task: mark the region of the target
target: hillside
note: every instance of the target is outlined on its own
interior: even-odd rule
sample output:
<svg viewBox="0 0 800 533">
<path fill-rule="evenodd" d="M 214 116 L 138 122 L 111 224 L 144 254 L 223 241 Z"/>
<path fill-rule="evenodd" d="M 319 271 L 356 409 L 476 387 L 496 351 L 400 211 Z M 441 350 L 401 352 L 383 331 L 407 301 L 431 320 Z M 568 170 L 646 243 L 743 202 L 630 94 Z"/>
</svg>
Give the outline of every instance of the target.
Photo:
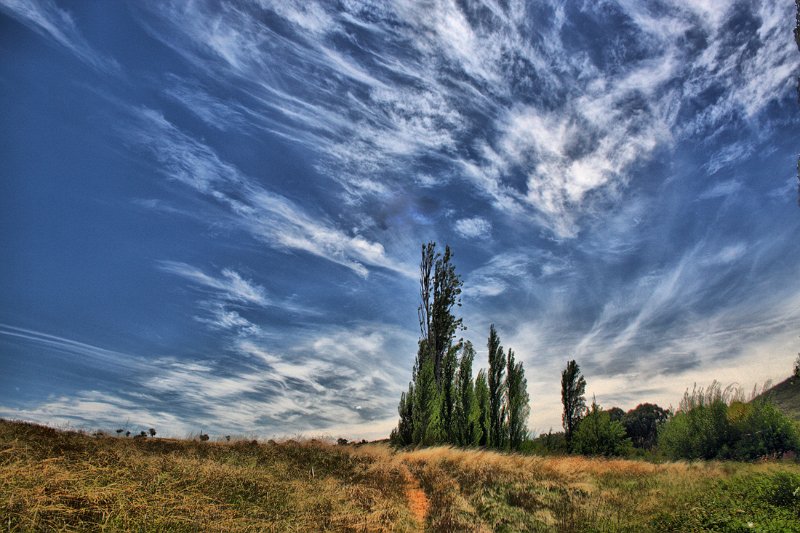
<svg viewBox="0 0 800 533">
<path fill-rule="evenodd" d="M 9 531 L 55 530 L 284 531 L 414 531 L 423 529 L 435 531 L 650 531 L 725 530 L 800 531 L 800 467 L 795 463 L 649 463 L 640 461 L 510 455 L 487 451 L 434 448 L 396 453 L 383 444 L 337 446 L 313 440 L 302 442 L 205 442 L 164 439 L 130 439 L 62 431 L 30 424 L 0 420 L 0 527 Z"/>
<path fill-rule="evenodd" d="M 800 423 L 800 379 L 793 376 L 774 386 L 764 393 L 768 397 L 785 413 Z"/>
</svg>

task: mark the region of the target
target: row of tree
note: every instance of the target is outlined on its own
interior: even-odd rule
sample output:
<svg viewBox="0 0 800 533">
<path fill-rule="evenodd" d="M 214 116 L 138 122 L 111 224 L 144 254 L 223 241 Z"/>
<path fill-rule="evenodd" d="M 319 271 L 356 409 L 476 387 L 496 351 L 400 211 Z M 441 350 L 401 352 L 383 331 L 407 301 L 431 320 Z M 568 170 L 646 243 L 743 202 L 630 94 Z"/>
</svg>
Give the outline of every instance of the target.
<svg viewBox="0 0 800 533">
<path fill-rule="evenodd" d="M 420 266 L 420 304 L 418 310 L 420 333 L 417 354 L 408 390 L 402 394 L 398 408 L 400 419 L 390 438 L 395 445 L 432 444 L 474 445 L 505 449 L 519 449 L 527 437 L 527 421 L 530 409 L 523 363 L 516 361 L 513 350 L 504 351 L 494 325 L 490 327 L 488 339 L 488 370 L 480 369 L 474 381 L 471 374 L 476 352 L 472 344 L 455 336 L 463 326 L 462 319 L 455 316 L 454 308 L 459 307 L 462 282 L 453 265 L 450 248 L 446 246 L 443 253 L 437 252 L 435 243 L 423 244 Z"/>
</svg>

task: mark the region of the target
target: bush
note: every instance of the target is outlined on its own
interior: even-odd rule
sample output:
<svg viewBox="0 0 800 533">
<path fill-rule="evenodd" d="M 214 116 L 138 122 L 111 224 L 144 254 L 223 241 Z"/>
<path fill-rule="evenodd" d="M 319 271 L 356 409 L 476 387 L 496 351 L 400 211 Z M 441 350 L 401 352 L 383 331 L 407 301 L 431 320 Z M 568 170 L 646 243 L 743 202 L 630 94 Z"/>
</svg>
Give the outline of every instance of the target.
<svg viewBox="0 0 800 533">
<path fill-rule="evenodd" d="M 523 453 L 542 455 L 558 455 L 567 454 L 568 450 L 564 431 L 553 433 L 552 430 L 547 433 L 543 433 L 533 439 L 524 441 L 520 451 Z"/>
<path fill-rule="evenodd" d="M 695 389 L 685 394 L 678 413 L 662 426 L 658 435 L 658 445 L 663 454 L 674 459 L 729 459 L 752 460 L 760 457 L 780 455 L 788 451 L 800 451 L 800 436 L 794 423 L 765 398 L 759 398 L 744 404 L 741 393 L 729 387 L 723 391 L 718 383 L 714 382 L 708 389 Z"/>
<path fill-rule="evenodd" d="M 612 421 L 608 412 L 601 409 L 597 404 L 593 403 L 589 412 L 580 422 L 573 437 L 572 444 L 573 452 L 588 455 L 618 456 L 627 454 L 631 448 L 631 440 L 627 437 L 623 425 L 618 421 Z"/>
<path fill-rule="evenodd" d="M 800 435 L 794 422 L 766 399 L 758 399 L 746 405 L 746 409 L 743 415 L 737 420 L 733 421 L 734 431 L 737 437 L 733 447 L 733 456 L 738 459 L 750 460 L 766 456 L 780 456 L 789 451 L 796 452 L 800 449 Z"/>
</svg>

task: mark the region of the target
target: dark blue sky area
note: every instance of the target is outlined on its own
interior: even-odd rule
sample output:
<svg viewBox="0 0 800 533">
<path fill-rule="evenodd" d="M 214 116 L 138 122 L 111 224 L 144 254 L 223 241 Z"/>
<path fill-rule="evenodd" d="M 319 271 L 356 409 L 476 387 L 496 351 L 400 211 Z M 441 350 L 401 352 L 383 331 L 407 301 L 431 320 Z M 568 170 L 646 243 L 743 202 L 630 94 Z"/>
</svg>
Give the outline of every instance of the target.
<svg viewBox="0 0 800 533">
<path fill-rule="evenodd" d="M 479 2 L 390 3 L 153 1 L 149 2 L 68 2 L 45 0 L 0 0 L 0 250 L 0 416 L 87 427 L 154 426 L 164 435 L 199 431 L 280 435 L 298 433 L 383 437 L 395 423 L 395 405 L 410 376 L 416 344 L 417 264 L 421 242 L 449 243 L 465 283 L 461 313 L 482 362 L 490 322 L 525 364 L 532 401 L 531 430 L 560 427 L 559 373 L 568 359 L 577 358 L 599 403 L 631 408 L 641 401 L 675 404 L 686 387 L 715 379 L 749 385 L 789 374 L 800 334 L 800 224 L 795 175 L 798 134 L 793 6 L 788 2 Z"/>
</svg>

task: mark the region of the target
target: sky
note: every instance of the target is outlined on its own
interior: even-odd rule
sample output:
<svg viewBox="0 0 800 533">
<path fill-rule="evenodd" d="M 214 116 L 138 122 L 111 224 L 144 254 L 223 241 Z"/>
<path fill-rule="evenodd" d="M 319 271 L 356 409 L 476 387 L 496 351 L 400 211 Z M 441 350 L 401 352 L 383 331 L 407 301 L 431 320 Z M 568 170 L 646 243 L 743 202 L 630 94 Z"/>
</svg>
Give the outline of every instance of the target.
<svg viewBox="0 0 800 533">
<path fill-rule="evenodd" d="M 385 437 L 397 422 L 396 405 L 409 380 L 417 345 L 418 266 L 422 242 L 449 244 L 464 285 L 459 313 L 477 350 L 475 369 L 486 366 L 486 339 L 490 323 L 525 366 L 532 411 L 527 425 L 534 433 L 561 429 L 560 373 L 570 358 L 579 361 L 591 400 L 628 410 L 645 401 L 676 407 L 685 389 L 715 381 L 747 387 L 787 378 L 800 348 L 800 208 L 797 203 L 798 51 L 793 39 L 794 4 L 787 0 L 448 1 L 174 0 L 115 2 L 0 0 L 0 417 L 38 421 L 59 427 L 157 429 L 160 435 L 184 436 L 201 431 L 219 435 Z"/>
</svg>

